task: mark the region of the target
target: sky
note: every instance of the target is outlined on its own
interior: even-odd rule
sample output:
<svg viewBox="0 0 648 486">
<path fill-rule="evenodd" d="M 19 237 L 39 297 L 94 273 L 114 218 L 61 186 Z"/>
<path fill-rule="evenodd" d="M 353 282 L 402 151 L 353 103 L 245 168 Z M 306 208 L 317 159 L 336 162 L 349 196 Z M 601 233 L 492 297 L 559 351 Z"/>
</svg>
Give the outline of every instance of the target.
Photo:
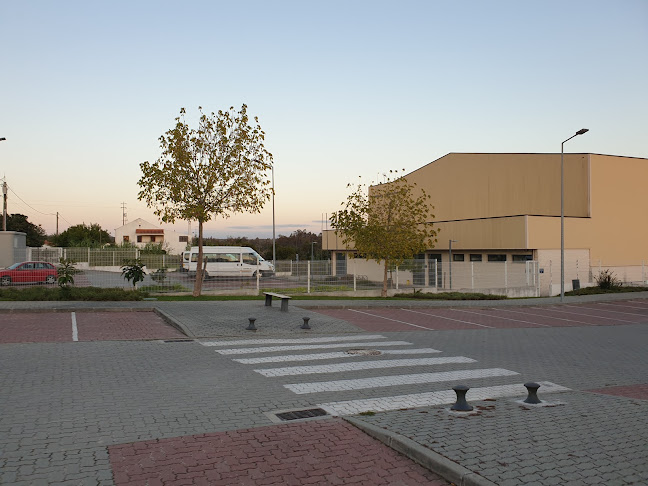
<svg viewBox="0 0 648 486">
<path fill-rule="evenodd" d="M 199 105 L 209 112 L 247 105 L 266 133 L 266 147 L 274 156 L 276 235 L 301 229 L 318 233 L 348 195 L 347 183 L 380 181 L 391 168 L 412 171 L 450 152 L 560 152 L 561 142 L 583 127 L 591 131 L 565 144 L 565 152 L 586 152 L 648 158 L 648 61 L 648 0 L 444 1 L 228 1 L 33 1 L 0 0 L 0 43 L 3 47 L 0 79 L 0 149 L 0 175 L 8 183 L 8 214 L 21 213 L 53 234 L 59 212 L 59 232 L 71 225 L 97 223 L 112 234 L 123 222 L 123 203 L 128 221 L 140 218 L 159 224 L 153 210 L 138 200 L 140 163 L 160 158 L 159 137 L 173 126 L 181 108 L 186 107 L 190 124 L 196 121 Z M 214 219 L 205 225 L 206 236 L 272 236 L 272 203 L 268 203 L 261 212 Z M 187 231 L 188 223 L 179 221 L 173 229 Z"/>
</svg>

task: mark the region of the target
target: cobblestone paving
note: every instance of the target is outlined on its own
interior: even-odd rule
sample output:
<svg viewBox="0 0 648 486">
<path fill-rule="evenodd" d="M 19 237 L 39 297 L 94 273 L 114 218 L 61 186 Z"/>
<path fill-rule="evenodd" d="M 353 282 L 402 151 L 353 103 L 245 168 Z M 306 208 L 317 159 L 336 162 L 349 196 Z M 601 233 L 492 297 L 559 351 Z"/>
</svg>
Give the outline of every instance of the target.
<svg viewBox="0 0 648 486">
<path fill-rule="evenodd" d="M 298 395 L 286 389 L 285 384 L 316 380 L 312 377 L 279 376 L 268 378 L 253 370 L 267 365 L 237 363 L 240 356 L 220 355 L 214 347 L 202 346 L 195 342 L 174 343 L 127 341 L 97 341 L 93 342 L 9 343 L 0 345 L 0 485 L 113 485 L 108 447 L 154 441 L 268 426 L 272 422 L 263 412 L 310 408 L 320 403 L 377 398 L 388 401 L 405 394 L 446 390 L 455 383 L 404 385 Z M 510 398 L 472 403 L 482 407 L 479 414 L 465 418 L 451 417 L 443 406 L 380 413 L 364 418 L 408 436 L 408 429 L 424 444 L 446 447 L 441 453 L 504 484 L 646 484 L 646 405 L 641 387 L 632 398 L 599 393 L 627 394 L 637 384 L 646 387 L 648 326 L 644 324 L 621 325 L 427 332 L 384 332 L 384 341 L 406 341 L 439 357 L 465 356 L 478 362 L 431 365 L 429 371 L 499 368 L 515 371 L 519 375 L 469 380 L 470 387 L 501 386 L 528 381 L 549 381 L 573 390 L 540 397 L 566 403 L 555 407 L 523 409 Z M 246 303 L 159 303 L 162 309 L 198 335 L 223 336 L 225 341 L 243 338 L 345 336 L 360 341 L 366 334 L 347 322 L 293 306 L 288 313 L 263 306 L 263 300 Z M 114 303 L 48 303 L 68 312 L 38 314 L 35 322 L 61 319 L 69 327 L 71 309 L 120 308 Z M 402 368 L 343 371 L 345 379 L 359 379 L 421 372 L 414 366 Z M 256 313 L 258 332 L 244 331 L 250 311 Z M 303 315 L 310 315 L 312 331 L 298 330 Z M 0 313 L 0 324 L 9 322 L 17 313 Z M 128 307 L 146 309 L 149 303 L 127 303 Z M 384 355 L 382 359 L 404 359 L 396 355 Z M 323 363 L 349 362 L 348 357 Z M 11 303 L 7 310 L 22 308 Z M 37 302 L 42 310 L 52 308 Z M 284 352 L 261 355 L 275 357 Z"/>
<path fill-rule="evenodd" d="M 606 387 L 597 389 L 587 390 L 589 392 L 633 398 L 645 400 L 648 400 L 648 384 L 644 384 L 642 385 L 623 386 L 613 387 Z"/>
<path fill-rule="evenodd" d="M 116 486 L 143 484 L 188 485 L 304 485 L 308 484 L 321 485 L 360 484 L 366 485 L 439 486 L 450 484 L 439 477 L 364 434 L 354 427 L 339 420 L 320 420 L 234 431 L 123 444 L 109 447 Z"/>
<path fill-rule="evenodd" d="M 501 486 L 564 485 L 576 486 L 595 484 L 615 485 L 648 484 L 648 402 L 637 400 L 577 392 L 540 395 L 547 402 L 562 403 L 553 406 L 537 407 L 525 406 L 510 399 L 501 399 L 472 403 L 477 413 L 461 415 L 440 407 L 388 412 L 359 417 L 364 421 L 408 437 L 479 474 Z"/>
<path fill-rule="evenodd" d="M 194 337 L 230 336 L 235 337 L 263 337 L 290 334 L 296 337 L 317 334 L 360 333 L 361 329 L 341 319 L 302 309 L 290 303 L 288 312 L 279 311 L 279 303 L 274 303 L 272 307 L 266 307 L 263 301 L 232 302 L 220 301 L 194 303 L 182 302 L 172 306 L 161 306 L 165 313 L 184 324 Z M 257 331 L 246 331 L 250 317 L 256 318 Z M 310 317 L 309 324 L 312 330 L 303 330 L 299 328 L 303 325 L 303 317 Z"/>
</svg>

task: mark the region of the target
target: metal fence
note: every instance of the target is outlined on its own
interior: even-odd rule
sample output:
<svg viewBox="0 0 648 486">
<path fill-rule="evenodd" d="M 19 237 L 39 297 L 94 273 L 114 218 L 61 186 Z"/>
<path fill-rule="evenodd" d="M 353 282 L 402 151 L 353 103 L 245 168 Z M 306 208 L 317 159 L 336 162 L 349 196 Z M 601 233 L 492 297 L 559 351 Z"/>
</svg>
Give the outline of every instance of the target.
<svg viewBox="0 0 648 486">
<path fill-rule="evenodd" d="M 456 291 L 489 293 L 523 297 L 560 294 L 560 262 L 544 262 L 541 266 L 537 261 L 517 262 L 447 262 L 410 260 L 399 266 L 389 269 L 387 282 L 390 295 L 417 291 L 432 292 Z M 245 276 L 211 276 L 203 281 L 203 292 L 208 293 L 235 293 L 256 294 L 263 291 L 277 291 L 293 294 L 328 293 L 332 294 L 379 295 L 383 285 L 383 266 L 360 259 L 351 259 L 343 266 L 333 264 L 330 260 L 314 261 L 276 261 L 274 275 Z M 138 258 L 145 264 L 146 276 L 143 282 L 138 283 L 138 288 L 154 292 L 192 292 L 196 275 L 181 270 L 182 256 L 147 253 L 134 249 L 51 248 L 28 248 L 28 260 L 47 261 L 56 264 L 63 258 L 73 260 L 77 269 L 74 286 L 116 287 L 128 288 L 133 286 L 121 276 L 124 263 Z M 565 275 L 565 287 L 568 292 L 575 284 L 584 287 L 596 285 L 596 279 L 602 271 L 608 270 L 625 285 L 648 285 L 648 269 L 643 263 L 636 265 L 606 265 L 601 262 L 575 261 L 566 262 Z"/>
</svg>

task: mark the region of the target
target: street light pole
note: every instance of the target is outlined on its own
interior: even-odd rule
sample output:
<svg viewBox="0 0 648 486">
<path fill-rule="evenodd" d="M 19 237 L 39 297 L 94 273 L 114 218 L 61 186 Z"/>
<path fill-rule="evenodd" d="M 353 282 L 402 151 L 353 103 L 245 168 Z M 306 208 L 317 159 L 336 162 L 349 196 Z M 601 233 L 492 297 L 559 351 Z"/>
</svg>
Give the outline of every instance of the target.
<svg viewBox="0 0 648 486">
<path fill-rule="evenodd" d="M 2 188 L 3 190 L 3 231 L 7 231 L 7 185 L 6 180 L 3 180 Z M 5 141 L 6 139 L 7 138 L 1 136 L 0 141 Z"/>
<path fill-rule="evenodd" d="M 275 221 L 275 199 L 274 176 L 274 162 L 272 165 L 272 224 L 273 228 L 272 237 L 272 263 L 276 273 L 276 261 L 275 263 L 276 256 Z"/>
<path fill-rule="evenodd" d="M 573 135 L 561 143 L 561 288 L 560 301 L 564 302 L 565 263 L 565 251 L 564 228 L 564 144 L 576 136 L 581 135 L 589 131 L 589 129 L 584 128 L 579 130 Z"/>
</svg>

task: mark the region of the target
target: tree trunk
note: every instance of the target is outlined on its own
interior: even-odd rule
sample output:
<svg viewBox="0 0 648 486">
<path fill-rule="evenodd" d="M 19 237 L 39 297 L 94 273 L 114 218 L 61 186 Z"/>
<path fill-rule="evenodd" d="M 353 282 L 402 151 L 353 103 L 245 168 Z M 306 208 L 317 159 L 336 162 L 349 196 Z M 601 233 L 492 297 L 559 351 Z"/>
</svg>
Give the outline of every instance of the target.
<svg viewBox="0 0 648 486">
<path fill-rule="evenodd" d="M 387 291 L 388 271 L 388 262 L 386 259 L 384 263 L 383 285 L 383 286 L 381 294 L 381 297 L 387 297 Z"/>
<path fill-rule="evenodd" d="M 199 228 L 198 235 L 198 258 L 196 266 L 196 278 L 194 286 L 193 295 L 195 298 L 201 295 L 202 286 L 203 278 L 203 224 L 202 220 L 198 220 L 198 227 Z"/>
</svg>

